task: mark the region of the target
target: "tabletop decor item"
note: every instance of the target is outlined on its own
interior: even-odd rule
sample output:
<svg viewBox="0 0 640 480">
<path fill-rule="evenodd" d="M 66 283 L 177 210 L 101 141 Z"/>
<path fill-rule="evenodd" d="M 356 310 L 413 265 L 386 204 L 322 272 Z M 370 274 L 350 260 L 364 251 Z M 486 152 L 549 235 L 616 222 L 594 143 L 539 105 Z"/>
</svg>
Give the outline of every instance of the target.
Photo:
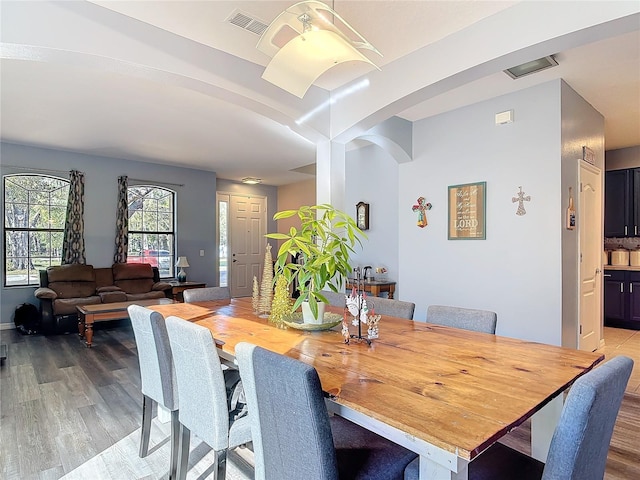
<svg viewBox="0 0 640 480">
<path fill-rule="evenodd" d="M 258 315 L 259 311 L 259 287 L 257 278 L 254 274 L 253 278 L 252 295 L 252 306 L 254 314 Z"/>
<path fill-rule="evenodd" d="M 521 216 L 525 215 L 526 211 L 524 207 L 524 201 L 531 201 L 531 197 L 527 195 L 526 197 L 520 185 L 519 190 L 515 197 L 512 197 L 512 203 L 518 202 L 518 207 L 515 215 Z"/>
<path fill-rule="evenodd" d="M 359 342 L 364 341 L 371 346 L 371 338 L 378 338 L 378 331 L 377 324 L 381 316 L 375 314 L 373 305 L 368 306 L 366 293 L 363 288 L 363 278 L 361 268 L 357 266 L 354 270 L 354 286 L 350 295 L 346 298 L 346 302 L 343 322 L 342 333 L 345 343 L 349 344 L 351 339 L 355 339 Z M 350 334 L 349 327 L 347 320 L 348 315 L 352 316 L 351 324 L 357 327 L 357 334 Z M 368 337 L 363 336 L 362 325 L 368 325 Z"/>
<path fill-rule="evenodd" d="M 292 300 L 290 296 L 289 286 L 284 276 L 281 275 L 276 278 L 274 295 L 271 307 L 271 313 L 270 311 L 269 321 L 279 327 L 282 327 L 284 321 L 291 311 Z"/>
<path fill-rule="evenodd" d="M 271 253 L 271 244 L 266 245 L 262 279 L 260 290 L 259 309 L 261 318 L 267 318 L 270 311 L 273 297 L 273 270 L 272 265 L 273 263 Z"/>
<path fill-rule="evenodd" d="M 448 186 L 448 240 L 469 239 L 486 240 L 486 181 L 466 184 Z"/>
<path fill-rule="evenodd" d="M 417 204 L 412 206 L 412 211 L 417 212 L 418 214 L 417 227 L 423 228 L 428 225 L 428 223 L 426 215 L 426 211 L 432 209 L 432 203 L 427 203 L 425 197 L 420 196 L 417 200 Z"/>
<path fill-rule="evenodd" d="M 301 228 L 291 227 L 288 233 L 270 233 L 265 237 L 282 241 L 275 264 L 276 277 L 280 275 L 284 276 L 289 285 L 296 279 L 299 295 L 292 307 L 292 313 L 301 307 L 306 314 L 305 322 L 324 323 L 319 313 L 328 301 L 321 293 L 325 288 L 335 292 L 340 292 L 351 270 L 350 259 L 356 245 L 361 245 L 366 236 L 358 227 L 352 217 L 328 204 L 311 206 L 302 206 L 296 210 L 288 210 L 279 212 L 274 215 L 274 221 L 297 216 L 301 223 Z M 291 262 L 291 258 L 298 258 L 298 263 Z"/>
</svg>

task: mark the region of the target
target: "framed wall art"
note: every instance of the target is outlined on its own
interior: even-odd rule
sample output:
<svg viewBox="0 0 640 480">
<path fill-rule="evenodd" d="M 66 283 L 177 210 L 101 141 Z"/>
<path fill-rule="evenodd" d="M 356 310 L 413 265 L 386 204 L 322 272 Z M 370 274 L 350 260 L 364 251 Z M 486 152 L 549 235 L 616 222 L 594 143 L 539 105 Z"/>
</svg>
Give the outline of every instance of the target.
<svg viewBox="0 0 640 480">
<path fill-rule="evenodd" d="M 467 239 L 475 239 L 482 240 L 486 239 L 486 182 L 479 182 L 467 184 L 448 186 L 448 240 Z"/>
</svg>

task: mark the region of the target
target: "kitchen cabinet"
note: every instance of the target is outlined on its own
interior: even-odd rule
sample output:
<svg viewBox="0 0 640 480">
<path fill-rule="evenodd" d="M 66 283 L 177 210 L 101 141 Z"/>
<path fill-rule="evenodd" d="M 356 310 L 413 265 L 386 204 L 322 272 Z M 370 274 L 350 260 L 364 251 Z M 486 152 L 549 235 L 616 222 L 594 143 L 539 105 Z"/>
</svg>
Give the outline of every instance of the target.
<svg viewBox="0 0 640 480">
<path fill-rule="evenodd" d="M 605 270 L 604 277 L 604 319 L 605 325 L 610 326 L 628 328 L 640 330 L 640 271 Z"/>
<path fill-rule="evenodd" d="M 605 175 L 605 237 L 617 237 L 636 236 L 640 235 L 640 208 L 638 204 L 640 200 L 640 168 L 607 171 Z"/>
</svg>

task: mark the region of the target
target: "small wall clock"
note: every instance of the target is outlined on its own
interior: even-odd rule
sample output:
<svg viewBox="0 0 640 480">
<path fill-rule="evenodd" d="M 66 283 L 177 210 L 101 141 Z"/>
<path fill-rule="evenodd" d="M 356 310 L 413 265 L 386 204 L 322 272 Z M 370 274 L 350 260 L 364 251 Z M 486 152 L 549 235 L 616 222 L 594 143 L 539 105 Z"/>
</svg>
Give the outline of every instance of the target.
<svg viewBox="0 0 640 480">
<path fill-rule="evenodd" d="M 362 230 L 369 230 L 369 203 L 359 202 L 356 206 L 356 222 L 358 227 Z"/>
</svg>

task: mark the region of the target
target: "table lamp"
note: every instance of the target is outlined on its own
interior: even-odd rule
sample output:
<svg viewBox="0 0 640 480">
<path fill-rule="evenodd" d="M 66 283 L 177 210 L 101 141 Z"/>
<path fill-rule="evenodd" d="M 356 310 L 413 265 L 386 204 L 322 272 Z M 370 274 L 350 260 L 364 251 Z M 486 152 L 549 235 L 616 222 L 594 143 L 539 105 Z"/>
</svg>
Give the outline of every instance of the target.
<svg viewBox="0 0 640 480">
<path fill-rule="evenodd" d="M 178 260 L 176 264 L 176 267 L 180 267 L 180 270 L 177 276 L 178 281 L 181 282 L 186 282 L 186 274 L 184 270 L 185 267 L 189 267 L 189 264 L 186 256 L 179 256 Z"/>
</svg>

